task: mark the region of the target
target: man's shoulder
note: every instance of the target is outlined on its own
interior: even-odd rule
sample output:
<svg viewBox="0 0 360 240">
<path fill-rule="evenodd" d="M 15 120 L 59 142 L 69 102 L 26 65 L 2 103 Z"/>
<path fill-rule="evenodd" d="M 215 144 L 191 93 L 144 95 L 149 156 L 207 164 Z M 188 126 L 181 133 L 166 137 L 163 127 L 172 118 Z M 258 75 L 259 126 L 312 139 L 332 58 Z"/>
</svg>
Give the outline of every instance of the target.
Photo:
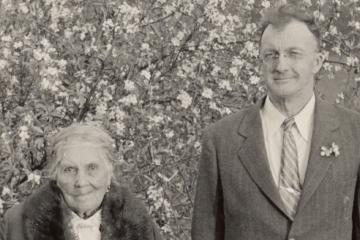
<svg viewBox="0 0 360 240">
<path fill-rule="evenodd" d="M 256 105 L 252 105 L 243 108 L 213 123 L 206 128 L 205 128 L 204 132 L 206 132 L 214 134 L 223 134 L 221 135 L 227 134 L 231 132 L 237 131 L 241 123 L 245 117 L 254 114 L 257 110 L 258 112 L 258 108 Z"/>
<path fill-rule="evenodd" d="M 20 203 L 13 206 L 9 209 L 6 212 L 4 216 L 4 221 L 6 226 L 10 227 L 15 226 L 21 223 L 24 209 L 24 203 Z"/>
<path fill-rule="evenodd" d="M 354 110 L 343 106 L 339 104 L 329 102 L 324 100 L 319 100 L 321 101 L 323 105 L 327 106 L 329 109 L 333 109 L 338 118 L 343 122 L 347 122 L 349 121 L 353 123 L 359 122 L 360 124 L 360 113 Z"/>
</svg>

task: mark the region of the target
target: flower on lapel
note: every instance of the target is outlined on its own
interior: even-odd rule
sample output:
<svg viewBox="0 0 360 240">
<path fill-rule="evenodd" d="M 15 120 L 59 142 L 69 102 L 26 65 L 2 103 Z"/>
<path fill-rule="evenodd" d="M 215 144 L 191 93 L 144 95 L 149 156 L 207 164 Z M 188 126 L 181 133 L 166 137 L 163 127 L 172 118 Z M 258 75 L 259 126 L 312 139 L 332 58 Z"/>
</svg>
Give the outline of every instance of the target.
<svg viewBox="0 0 360 240">
<path fill-rule="evenodd" d="M 330 147 L 324 146 L 321 147 L 321 150 L 320 155 L 323 156 L 330 157 L 332 155 L 336 157 L 338 157 L 340 154 L 340 150 L 339 146 L 335 143 L 333 142 Z"/>
</svg>

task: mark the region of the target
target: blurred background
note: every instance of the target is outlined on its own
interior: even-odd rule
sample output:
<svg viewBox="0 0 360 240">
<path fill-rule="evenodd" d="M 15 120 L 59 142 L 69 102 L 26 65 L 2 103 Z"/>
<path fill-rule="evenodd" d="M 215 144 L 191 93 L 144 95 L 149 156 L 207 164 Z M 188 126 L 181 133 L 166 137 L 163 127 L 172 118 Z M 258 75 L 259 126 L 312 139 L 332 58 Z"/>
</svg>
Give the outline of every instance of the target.
<svg viewBox="0 0 360 240">
<path fill-rule="evenodd" d="M 161 229 L 166 239 L 190 239 L 191 218 L 202 130 L 213 122 L 246 106 L 254 103 L 265 94 L 265 88 L 259 72 L 259 37 L 258 24 L 263 11 L 287 1 L 262 0 L 22 0 L 0 0 L 0 217 L 9 208 L 21 201 L 48 178 L 41 172 L 48 159 L 46 151 L 49 136 L 74 122 L 97 121 L 106 127 L 116 141 L 117 152 L 116 163 L 116 176 L 124 184 L 128 185 L 143 201 Z M 316 84 L 318 94 L 326 100 L 358 111 L 360 107 L 359 89 L 360 19 L 360 0 L 299 0 L 291 2 L 311 10 L 321 26 L 323 50 L 327 58 Z"/>
</svg>

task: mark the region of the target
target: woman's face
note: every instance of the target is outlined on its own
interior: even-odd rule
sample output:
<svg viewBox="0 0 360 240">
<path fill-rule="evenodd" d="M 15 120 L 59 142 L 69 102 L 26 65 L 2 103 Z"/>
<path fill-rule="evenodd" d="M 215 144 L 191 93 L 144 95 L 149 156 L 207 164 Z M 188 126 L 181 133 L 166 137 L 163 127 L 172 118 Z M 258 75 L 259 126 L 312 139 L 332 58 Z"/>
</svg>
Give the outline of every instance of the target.
<svg viewBox="0 0 360 240">
<path fill-rule="evenodd" d="M 87 216 L 93 211 L 99 207 L 110 183 L 112 172 L 108 164 L 105 159 L 105 154 L 102 154 L 101 149 L 80 144 L 74 147 L 69 147 L 65 149 L 62 159 L 57 169 L 56 176 L 57 184 L 62 191 L 65 200 L 68 206 L 80 216 L 83 217 Z"/>
</svg>

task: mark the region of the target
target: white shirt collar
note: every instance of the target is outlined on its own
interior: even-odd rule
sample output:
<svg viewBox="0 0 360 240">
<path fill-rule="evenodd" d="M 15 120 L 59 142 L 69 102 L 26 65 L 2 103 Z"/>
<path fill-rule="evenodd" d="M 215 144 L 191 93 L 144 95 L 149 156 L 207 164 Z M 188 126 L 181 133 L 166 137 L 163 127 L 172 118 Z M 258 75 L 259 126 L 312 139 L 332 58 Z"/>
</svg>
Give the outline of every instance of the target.
<svg viewBox="0 0 360 240">
<path fill-rule="evenodd" d="M 75 229 L 88 228 L 86 227 L 95 228 L 99 228 L 101 221 L 101 209 L 94 214 L 88 218 L 84 219 L 80 217 L 72 211 L 71 212 L 71 223 L 74 228 Z"/>
<path fill-rule="evenodd" d="M 315 107 L 315 95 L 313 94 L 309 101 L 299 113 L 294 116 L 295 123 L 300 134 L 306 141 L 310 141 L 312 132 L 310 131 L 314 113 Z M 265 102 L 261 111 L 261 114 L 268 126 L 267 128 L 269 132 L 270 136 L 271 136 L 281 129 L 281 125 L 286 118 L 273 104 L 267 95 Z"/>
</svg>

